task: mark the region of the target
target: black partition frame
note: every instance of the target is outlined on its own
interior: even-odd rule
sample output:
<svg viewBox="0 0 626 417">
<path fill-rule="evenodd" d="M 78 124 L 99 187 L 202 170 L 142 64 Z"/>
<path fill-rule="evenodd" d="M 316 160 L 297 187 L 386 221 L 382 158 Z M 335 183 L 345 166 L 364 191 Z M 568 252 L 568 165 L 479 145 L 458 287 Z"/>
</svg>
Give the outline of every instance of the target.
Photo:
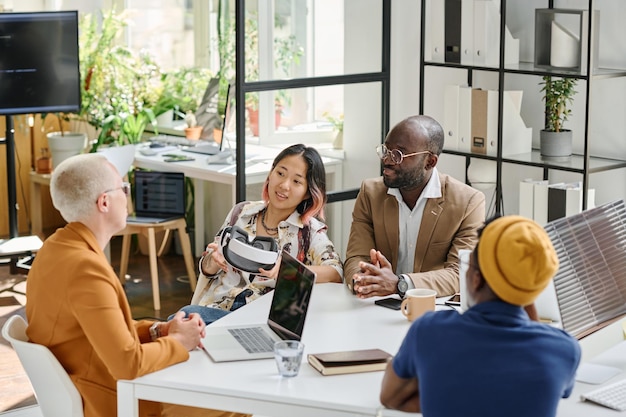
<svg viewBox="0 0 626 417">
<path fill-rule="evenodd" d="M 380 135 L 382 144 L 389 128 L 390 88 L 391 10 L 391 0 L 382 0 L 381 6 L 382 32 L 381 72 L 361 73 L 346 75 L 298 78 L 286 80 L 277 80 L 245 82 L 245 31 L 239 28 L 244 28 L 245 14 L 245 0 L 237 0 L 235 7 L 236 57 L 236 77 L 235 81 L 236 91 L 236 103 L 245 103 L 245 94 L 250 92 L 271 91 L 275 90 L 326 86 L 373 82 L 380 82 L 382 90 L 381 101 L 381 130 Z M 236 198 L 237 202 L 244 201 L 246 197 L 245 160 L 245 111 L 236 111 Z M 355 199 L 358 193 L 358 189 L 353 189 L 328 192 L 328 203 Z"/>
</svg>

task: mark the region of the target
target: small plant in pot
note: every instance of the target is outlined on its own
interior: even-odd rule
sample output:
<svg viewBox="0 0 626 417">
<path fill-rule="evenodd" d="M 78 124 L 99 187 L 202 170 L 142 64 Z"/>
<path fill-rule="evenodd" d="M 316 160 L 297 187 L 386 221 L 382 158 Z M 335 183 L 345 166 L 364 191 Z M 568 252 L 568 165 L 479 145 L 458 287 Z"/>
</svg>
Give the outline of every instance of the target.
<svg viewBox="0 0 626 417">
<path fill-rule="evenodd" d="M 196 116 L 192 111 L 188 111 L 185 116 L 185 121 L 187 126 L 185 129 L 185 134 L 187 139 L 196 140 L 200 138 L 202 131 L 202 126 L 198 126 Z"/>
<path fill-rule="evenodd" d="M 325 112 L 321 115 L 332 125 L 333 130 L 336 134 L 335 138 L 333 141 L 333 148 L 338 149 L 343 149 L 343 137 L 344 117 L 343 112 L 337 116 L 333 116 L 330 112 Z"/>
<path fill-rule="evenodd" d="M 572 131 L 563 128 L 563 124 L 571 114 L 571 110 L 569 107 L 573 101 L 573 96 L 576 92 L 575 88 L 577 80 L 573 78 L 557 78 L 552 76 L 546 75 L 540 85 L 543 86 L 541 90 L 544 94 L 545 110 L 545 125 L 544 129 L 540 131 L 540 151 L 542 156 L 547 157 L 569 157 L 572 153 Z"/>
</svg>

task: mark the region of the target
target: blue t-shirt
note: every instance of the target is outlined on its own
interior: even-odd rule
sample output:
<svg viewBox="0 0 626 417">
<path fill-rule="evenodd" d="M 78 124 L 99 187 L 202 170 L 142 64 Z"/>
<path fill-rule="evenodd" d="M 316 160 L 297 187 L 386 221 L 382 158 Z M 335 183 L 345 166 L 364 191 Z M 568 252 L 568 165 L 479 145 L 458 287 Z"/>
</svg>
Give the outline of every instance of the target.
<svg viewBox="0 0 626 417">
<path fill-rule="evenodd" d="M 412 324 L 393 362 L 393 370 L 401 378 L 417 378 L 419 382 L 420 399 L 422 412 L 425 417 L 475 416 L 480 417 L 542 417 L 555 416 L 559 399 L 570 396 L 581 354 L 578 341 L 564 331 L 530 320 L 523 308 L 502 302 L 495 301 L 478 304 L 462 314 L 452 311 L 430 312 Z"/>
</svg>

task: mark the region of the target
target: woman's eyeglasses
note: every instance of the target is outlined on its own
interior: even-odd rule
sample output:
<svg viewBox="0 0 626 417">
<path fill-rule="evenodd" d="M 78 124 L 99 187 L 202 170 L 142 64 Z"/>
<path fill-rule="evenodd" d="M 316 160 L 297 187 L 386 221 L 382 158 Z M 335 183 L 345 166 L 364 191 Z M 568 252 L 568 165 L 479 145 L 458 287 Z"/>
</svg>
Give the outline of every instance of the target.
<svg viewBox="0 0 626 417">
<path fill-rule="evenodd" d="M 398 165 L 402 163 L 404 158 L 405 158 L 422 154 L 430 154 L 430 151 L 424 151 L 416 152 L 408 154 L 404 154 L 398 149 L 389 150 L 384 143 L 376 147 L 377 154 L 381 160 L 386 160 L 384 159 L 389 158 L 393 164 Z"/>
</svg>

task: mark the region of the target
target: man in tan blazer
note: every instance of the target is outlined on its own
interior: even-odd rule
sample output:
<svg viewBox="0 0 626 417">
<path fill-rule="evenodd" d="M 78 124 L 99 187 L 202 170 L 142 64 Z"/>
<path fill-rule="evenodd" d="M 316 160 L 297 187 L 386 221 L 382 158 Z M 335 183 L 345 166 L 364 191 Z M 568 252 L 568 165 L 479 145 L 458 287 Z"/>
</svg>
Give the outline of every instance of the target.
<svg viewBox="0 0 626 417">
<path fill-rule="evenodd" d="M 439 296 L 449 295 L 459 291 L 459 249 L 473 249 L 477 241 L 477 231 L 485 222 L 485 198 L 483 193 L 437 171 L 436 165 L 444 143 L 444 131 L 437 121 L 427 116 L 412 116 L 398 123 L 388 134 L 384 143 L 376 149 L 383 163 L 383 177 L 363 181 L 353 212 L 353 217 L 344 267 L 344 282 L 360 298 L 398 294 L 402 297 L 411 288 L 431 288 L 436 290 Z"/>
<path fill-rule="evenodd" d="M 205 325 L 198 314 L 187 317 L 180 311 L 170 322 L 135 321 L 122 286 L 103 251 L 112 236 L 125 227 L 127 215 L 127 196 L 131 190 L 129 184 L 123 182 L 115 167 L 100 154 L 84 154 L 67 159 L 54 170 L 51 180 L 51 194 L 54 205 L 69 224 L 58 230 L 45 241 L 34 262 L 28 276 L 26 312 L 28 322 L 27 335 L 31 341 L 48 347 L 67 371 L 82 397 L 85 417 L 113 417 L 117 415 L 117 400 L 116 383 L 118 379 L 132 379 L 187 360 L 190 351 L 201 345 Z M 159 416 L 163 405 L 158 403 L 140 402 L 141 416 Z M 206 410 L 202 410 L 208 416 L 222 415 Z"/>
</svg>

